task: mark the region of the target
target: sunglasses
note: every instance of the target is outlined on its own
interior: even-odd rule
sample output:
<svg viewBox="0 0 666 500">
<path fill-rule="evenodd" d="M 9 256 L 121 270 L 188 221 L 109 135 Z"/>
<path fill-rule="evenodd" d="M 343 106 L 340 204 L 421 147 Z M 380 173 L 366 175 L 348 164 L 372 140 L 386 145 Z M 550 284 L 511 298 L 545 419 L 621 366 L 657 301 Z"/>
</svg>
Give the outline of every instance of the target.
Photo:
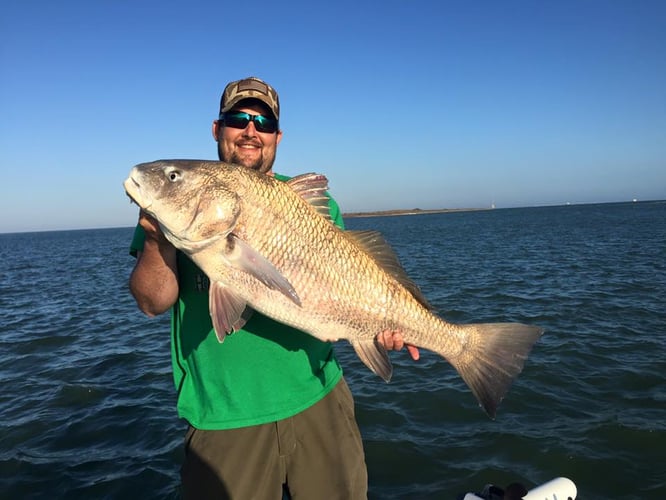
<svg viewBox="0 0 666 500">
<path fill-rule="evenodd" d="M 220 113 L 220 121 L 226 126 L 239 129 L 245 129 L 248 125 L 250 121 L 254 122 L 255 127 L 258 132 L 267 133 L 275 133 L 278 129 L 278 120 L 262 115 L 255 115 L 243 112 L 236 112 L 232 113 Z"/>
</svg>

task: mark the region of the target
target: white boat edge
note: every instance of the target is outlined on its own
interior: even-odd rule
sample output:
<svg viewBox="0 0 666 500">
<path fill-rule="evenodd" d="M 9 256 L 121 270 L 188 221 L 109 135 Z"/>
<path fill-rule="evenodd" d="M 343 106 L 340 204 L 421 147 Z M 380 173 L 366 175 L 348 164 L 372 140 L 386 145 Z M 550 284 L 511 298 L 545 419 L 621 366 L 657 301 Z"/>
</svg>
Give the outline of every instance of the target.
<svg viewBox="0 0 666 500">
<path fill-rule="evenodd" d="M 540 485 L 528 491 L 526 495 L 521 498 L 524 500 L 576 500 L 577 490 L 576 486 L 572 480 L 565 477 L 558 477 Z M 489 500 L 472 493 L 466 493 L 462 500 Z"/>
</svg>

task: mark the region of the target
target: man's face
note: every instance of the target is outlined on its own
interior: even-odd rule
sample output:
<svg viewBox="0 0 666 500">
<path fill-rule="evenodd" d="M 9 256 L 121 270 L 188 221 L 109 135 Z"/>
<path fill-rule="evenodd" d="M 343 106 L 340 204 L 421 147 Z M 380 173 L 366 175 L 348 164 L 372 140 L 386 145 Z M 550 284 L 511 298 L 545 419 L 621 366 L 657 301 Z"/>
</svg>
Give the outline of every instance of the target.
<svg viewBox="0 0 666 500">
<path fill-rule="evenodd" d="M 217 121 L 213 121 L 213 135 L 218 144 L 218 155 L 220 160 L 230 163 L 235 163 L 265 173 L 272 173 L 272 167 L 275 160 L 276 148 L 282 137 L 282 132 L 266 133 L 256 131 L 254 122 L 250 121 L 245 129 L 241 129 L 225 126 Z M 272 117 L 272 113 L 261 102 L 242 101 L 230 111 L 233 112 L 241 112 Z"/>
</svg>

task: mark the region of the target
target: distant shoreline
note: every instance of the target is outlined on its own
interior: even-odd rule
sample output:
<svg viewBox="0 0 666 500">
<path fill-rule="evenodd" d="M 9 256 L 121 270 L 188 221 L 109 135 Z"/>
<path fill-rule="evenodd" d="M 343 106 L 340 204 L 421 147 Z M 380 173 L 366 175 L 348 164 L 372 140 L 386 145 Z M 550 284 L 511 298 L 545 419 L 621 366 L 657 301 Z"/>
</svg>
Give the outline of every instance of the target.
<svg viewBox="0 0 666 500">
<path fill-rule="evenodd" d="M 381 211 L 355 212 L 343 213 L 343 217 L 349 218 L 372 217 L 396 216 L 409 215 L 417 215 L 430 214 L 454 212 L 482 211 L 487 210 L 493 210 L 490 208 L 472 208 L 450 209 L 423 209 L 416 208 L 412 209 L 388 210 Z"/>
</svg>

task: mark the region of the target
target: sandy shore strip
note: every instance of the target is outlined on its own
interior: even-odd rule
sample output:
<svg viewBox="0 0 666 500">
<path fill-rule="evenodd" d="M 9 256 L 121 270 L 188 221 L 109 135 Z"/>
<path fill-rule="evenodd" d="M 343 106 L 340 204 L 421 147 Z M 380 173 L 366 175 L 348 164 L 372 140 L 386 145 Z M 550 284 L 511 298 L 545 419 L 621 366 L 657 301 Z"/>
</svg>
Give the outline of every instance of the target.
<svg viewBox="0 0 666 500">
<path fill-rule="evenodd" d="M 343 213 L 343 217 L 347 218 L 364 217 L 400 216 L 401 215 L 417 215 L 430 214 L 454 212 L 463 212 L 474 211 L 491 210 L 491 208 L 471 208 L 449 209 L 423 209 L 415 208 L 413 209 L 403 209 L 379 211 L 359 212 L 355 212 Z"/>
</svg>

